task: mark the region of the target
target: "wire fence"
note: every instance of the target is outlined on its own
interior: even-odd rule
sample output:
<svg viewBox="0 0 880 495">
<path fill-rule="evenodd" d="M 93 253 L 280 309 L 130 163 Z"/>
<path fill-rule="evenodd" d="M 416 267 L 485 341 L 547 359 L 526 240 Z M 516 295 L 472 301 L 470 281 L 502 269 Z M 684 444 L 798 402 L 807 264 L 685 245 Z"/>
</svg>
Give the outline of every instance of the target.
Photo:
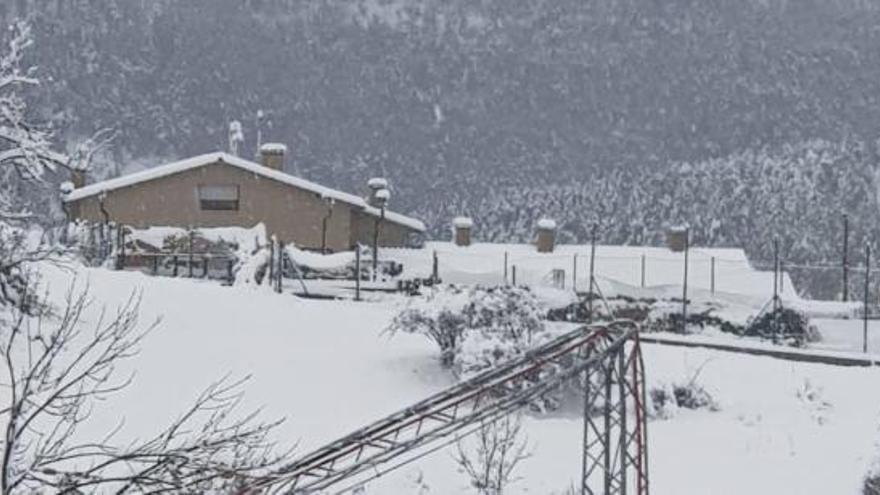
<svg viewBox="0 0 880 495">
<path fill-rule="evenodd" d="M 133 229 L 125 225 L 109 223 L 80 223 L 76 225 L 73 234 L 66 234 L 64 241 L 70 246 L 78 250 L 84 260 L 92 266 L 109 266 L 118 270 L 137 270 L 154 275 L 178 277 L 219 279 L 231 283 L 234 276 L 233 270 L 236 260 L 235 254 L 227 250 L 211 250 L 219 246 L 195 242 L 199 233 L 199 229 L 187 229 L 186 236 L 188 242 L 184 242 L 175 249 L 168 249 L 163 246 L 146 246 L 130 238 Z"/>
</svg>

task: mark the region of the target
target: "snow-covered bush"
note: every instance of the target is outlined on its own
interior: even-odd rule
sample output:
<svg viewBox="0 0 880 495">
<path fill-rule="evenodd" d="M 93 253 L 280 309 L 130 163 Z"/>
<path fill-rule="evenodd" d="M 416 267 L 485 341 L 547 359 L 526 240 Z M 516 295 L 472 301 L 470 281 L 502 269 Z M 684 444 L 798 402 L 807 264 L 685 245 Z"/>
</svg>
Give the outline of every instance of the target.
<svg viewBox="0 0 880 495">
<path fill-rule="evenodd" d="M 877 470 L 876 474 L 867 476 L 864 483 L 863 491 L 863 495 L 880 495 L 880 470 Z"/>
<path fill-rule="evenodd" d="M 637 299 L 621 295 L 603 300 L 596 295 L 592 301 L 593 309 L 593 321 L 607 321 L 621 318 L 641 322 L 646 319 L 656 301 L 655 299 Z M 583 322 L 591 321 L 589 296 L 582 298 L 576 302 L 563 307 L 551 308 L 548 312 L 548 319 L 552 321 Z"/>
<path fill-rule="evenodd" d="M 669 384 L 650 390 L 651 416 L 662 419 L 668 419 L 674 416 L 679 409 L 707 409 L 711 411 L 719 411 L 719 406 L 710 393 L 694 381 L 684 384 Z"/>
<path fill-rule="evenodd" d="M 452 369 L 459 375 L 470 376 L 519 355 L 532 346 L 545 329 L 542 317 L 544 310 L 530 289 L 523 287 L 501 286 L 495 287 L 443 285 L 429 289 L 422 296 L 411 299 L 409 303 L 393 320 L 386 330 L 392 334 L 400 332 L 423 334 L 433 340 L 439 348 L 443 365 Z"/>
<path fill-rule="evenodd" d="M 717 304 L 709 303 L 697 305 L 690 303 L 687 318 L 687 325 L 682 329 L 681 300 L 677 301 L 658 301 L 652 305 L 643 326 L 646 331 L 668 332 L 692 334 L 701 332 L 709 328 L 713 328 L 725 333 L 744 335 L 745 329 L 742 325 L 729 321 L 714 314 L 721 307 Z"/>
<path fill-rule="evenodd" d="M 880 442 L 875 447 L 875 455 L 873 464 L 869 468 L 864 480 L 862 492 L 862 495 L 880 495 Z"/>
<path fill-rule="evenodd" d="M 424 295 L 413 299 L 393 320 L 386 330 L 392 334 L 400 332 L 423 334 L 439 345 L 441 363 L 462 379 L 466 379 L 520 356 L 529 350 L 552 339 L 556 334 L 545 327 L 543 316 L 546 311 L 530 288 L 509 286 L 487 287 L 465 287 L 446 285 L 429 288 Z M 534 411 L 555 410 L 561 402 L 560 392 L 552 392 L 535 399 L 530 405 Z M 550 368 L 511 386 L 522 388 L 543 379 L 549 374 L 555 373 L 558 368 Z"/>
<path fill-rule="evenodd" d="M 809 322 L 809 318 L 805 313 L 787 308 L 781 308 L 773 312 L 768 312 L 763 314 L 749 324 L 744 331 L 744 335 L 765 338 L 797 347 L 801 347 L 806 343 L 819 341 L 821 338 L 817 328 Z"/>
<path fill-rule="evenodd" d="M 720 307 L 713 303 L 696 306 L 691 304 L 687 318 L 687 324 L 684 329 L 681 323 L 681 303 L 673 301 L 659 301 L 651 305 L 650 310 L 643 323 L 643 330 L 648 331 L 693 334 L 709 329 L 713 329 L 726 333 L 744 337 L 752 337 L 771 340 L 778 343 L 801 348 L 806 343 L 820 340 L 820 335 L 816 327 L 810 323 L 809 317 L 805 313 L 784 307 L 777 310 L 764 313 L 744 325 L 740 323 L 730 321 L 715 314 Z"/>
</svg>

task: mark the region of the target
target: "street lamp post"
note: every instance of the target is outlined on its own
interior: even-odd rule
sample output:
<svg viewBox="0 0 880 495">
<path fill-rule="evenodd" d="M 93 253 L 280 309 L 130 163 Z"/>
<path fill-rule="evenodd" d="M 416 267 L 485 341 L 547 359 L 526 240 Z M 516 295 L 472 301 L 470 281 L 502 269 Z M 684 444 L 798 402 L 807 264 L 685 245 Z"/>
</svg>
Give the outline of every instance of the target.
<svg viewBox="0 0 880 495">
<path fill-rule="evenodd" d="M 324 216 L 322 220 L 322 227 L 321 250 L 321 254 L 327 254 L 327 236 L 328 222 L 332 215 L 335 202 L 334 198 L 327 197 L 324 198 L 327 208 Z"/>
<path fill-rule="evenodd" d="M 380 227 L 385 218 L 386 208 L 388 201 L 390 198 L 390 191 L 387 189 L 379 189 L 374 192 L 374 197 L 376 205 L 380 210 L 380 215 L 377 219 L 374 225 L 373 249 L 372 278 L 374 282 L 377 279 L 378 263 L 378 250 Z"/>
</svg>

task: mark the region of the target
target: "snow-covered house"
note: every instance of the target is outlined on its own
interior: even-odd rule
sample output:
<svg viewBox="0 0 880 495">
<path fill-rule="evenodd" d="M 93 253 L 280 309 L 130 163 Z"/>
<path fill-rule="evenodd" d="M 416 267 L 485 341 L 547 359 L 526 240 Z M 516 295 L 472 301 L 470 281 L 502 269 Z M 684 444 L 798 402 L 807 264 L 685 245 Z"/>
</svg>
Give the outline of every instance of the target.
<svg viewBox="0 0 880 495">
<path fill-rule="evenodd" d="M 410 246 L 419 242 L 425 229 L 421 221 L 401 214 L 385 210 L 361 197 L 336 190 L 282 172 L 284 149 L 283 145 L 263 145 L 261 164 L 222 152 L 206 154 L 120 177 L 74 188 L 64 193 L 63 200 L 70 219 L 94 222 L 113 222 L 138 228 L 161 226 L 192 228 L 237 226 L 249 227 L 262 222 L 270 233 L 285 242 L 307 249 L 346 250 L 359 243 L 371 245 L 378 229 L 378 245 L 389 247 Z"/>
</svg>

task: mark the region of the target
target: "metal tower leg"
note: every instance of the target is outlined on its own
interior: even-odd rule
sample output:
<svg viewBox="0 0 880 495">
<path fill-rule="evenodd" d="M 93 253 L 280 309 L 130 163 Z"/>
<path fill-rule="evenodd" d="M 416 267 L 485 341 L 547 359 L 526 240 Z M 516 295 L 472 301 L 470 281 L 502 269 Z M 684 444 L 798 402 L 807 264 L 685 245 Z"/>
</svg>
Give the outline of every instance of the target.
<svg viewBox="0 0 880 495">
<path fill-rule="evenodd" d="M 590 368 L 585 372 L 583 471 L 581 489 L 582 495 L 624 495 L 631 493 L 638 495 L 648 495 L 647 472 L 647 450 L 644 378 L 644 371 L 639 346 L 636 340 Z"/>
</svg>

